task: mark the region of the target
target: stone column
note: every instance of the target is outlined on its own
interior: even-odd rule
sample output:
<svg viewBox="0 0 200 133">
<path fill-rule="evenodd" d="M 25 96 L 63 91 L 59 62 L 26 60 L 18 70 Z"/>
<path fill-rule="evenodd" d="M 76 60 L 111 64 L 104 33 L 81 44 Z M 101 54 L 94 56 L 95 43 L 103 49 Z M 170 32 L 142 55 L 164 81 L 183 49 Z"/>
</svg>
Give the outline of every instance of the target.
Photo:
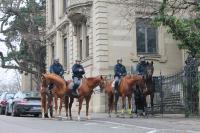
<svg viewBox="0 0 200 133">
<path fill-rule="evenodd" d="M 51 60 L 52 56 L 51 44 L 50 44 L 48 41 L 47 46 L 46 58 L 48 58 L 46 60 L 47 68 L 50 66 L 52 59 Z"/>
<path fill-rule="evenodd" d="M 108 7 L 106 2 L 104 1 L 98 0 L 94 0 L 93 3 L 93 10 L 92 8 L 93 14 L 93 37 L 93 76 L 99 75 L 102 74 L 106 74 L 106 70 L 108 69 L 108 63 L 109 65 L 108 58 L 108 53 L 109 41 L 108 30 L 109 32 L 108 25 Z M 93 112 L 105 112 L 105 103 L 105 95 L 101 93 L 99 94 L 94 94 L 92 99 L 93 107 Z"/>
<path fill-rule="evenodd" d="M 65 63 L 64 62 L 63 55 L 64 50 L 63 52 L 63 43 L 61 35 L 61 33 L 62 32 L 58 31 L 56 33 L 56 42 L 55 49 L 56 53 L 55 54 L 57 58 L 59 58 L 61 64 Z"/>
<path fill-rule="evenodd" d="M 47 21 L 46 19 L 47 23 L 47 27 L 50 27 L 51 23 L 51 0 L 47 0 L 46 6 L 47 10 L 46 9 L 47 19 L 46 17 Z"/>
<path fill-rule="evenodd" d="M 81 35 L 82 41 L 82 58 L 85 59 L 86 57 L 86 35 L 87 37 L 86 24 L 84 23 L 83 22 L 81 26 L 82 30 L 82 35 L 81 33 L 82 37 Z"/>
</svg>

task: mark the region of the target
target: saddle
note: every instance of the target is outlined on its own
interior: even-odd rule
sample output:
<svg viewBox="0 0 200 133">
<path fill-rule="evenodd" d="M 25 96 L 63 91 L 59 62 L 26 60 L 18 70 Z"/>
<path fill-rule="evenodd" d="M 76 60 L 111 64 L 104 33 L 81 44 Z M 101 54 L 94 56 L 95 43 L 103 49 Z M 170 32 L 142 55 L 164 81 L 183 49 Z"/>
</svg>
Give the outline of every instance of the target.
<svg viewBox="0 0 200 133">
<path fill-rule="evenodd" d="M 74 82 L 70 82 L 68 86 L 70 90 L 73 90 Z M 81 79 L 80 83 L 76 90 L 78 91 L 83 82 L 83 79 Z"/>
<path fill-rule="evenodd" d="M 119 85 L 121 84 L 122 78 L 120 78 L 119 83 L 117 88 L 117 92 L 120 96 L 119 91 Z M 111 85 L 112 88 L 115 93 L 115 80 L 114 80 Z"/>
</svg>

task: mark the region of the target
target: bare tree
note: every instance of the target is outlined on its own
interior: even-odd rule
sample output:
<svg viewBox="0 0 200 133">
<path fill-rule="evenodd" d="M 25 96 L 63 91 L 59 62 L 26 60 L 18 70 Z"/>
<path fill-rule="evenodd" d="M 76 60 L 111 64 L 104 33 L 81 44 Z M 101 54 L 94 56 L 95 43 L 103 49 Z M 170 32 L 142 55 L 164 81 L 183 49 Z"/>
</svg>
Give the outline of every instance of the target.
<svg viewBox="0 0 200 133">
<path fill-rule="evenodd" d="M 2 68 L 12 69 L 16 69 L 23 73 L 27 74 L 30 73 L 34 75 L 34 79 L 39 86 L 40 79 L 40 75 L 45 72 L 45 64 L 46 48 L 44 40 L 45 30 L 45 0 L 36 1 L 38 0 L 1 0 L 0 9 L 1 16 L 0 21 L 1 22 L 0 31 L 5 37 L 0 39 L 0 41 L 4 42 L 8 49 L 8 56 L 5 58 L 0 50 L 0 55 L 2 63 Z"/>
</svg>

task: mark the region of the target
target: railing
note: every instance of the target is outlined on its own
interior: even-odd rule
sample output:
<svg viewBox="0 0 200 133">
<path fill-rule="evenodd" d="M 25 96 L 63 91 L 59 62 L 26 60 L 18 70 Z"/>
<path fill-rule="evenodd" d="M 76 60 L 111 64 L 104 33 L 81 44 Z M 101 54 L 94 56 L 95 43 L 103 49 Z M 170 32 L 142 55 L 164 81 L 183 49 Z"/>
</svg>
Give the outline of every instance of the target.
<svg viewBox="0 0 200 133">
<path fill-rule="evenodd" d="M 199 92 L 200 88 L 199 87 L 200 79 L 200 75 L 198 71 L 199 61 L 196 59 L 190 59 L 186 66 L 185 66 L 183 71 L 174 75 L 168 76 L 161 76 L 156 78 L 155 84 L 157 84 L 156 90 L 154 96 L 154 113 L 159 113 L 163 114 L 168 113 L 185 113 L 185 116 L 188 117 L 191 115 L 197 115 L 199 112 Z"/>
</svg>

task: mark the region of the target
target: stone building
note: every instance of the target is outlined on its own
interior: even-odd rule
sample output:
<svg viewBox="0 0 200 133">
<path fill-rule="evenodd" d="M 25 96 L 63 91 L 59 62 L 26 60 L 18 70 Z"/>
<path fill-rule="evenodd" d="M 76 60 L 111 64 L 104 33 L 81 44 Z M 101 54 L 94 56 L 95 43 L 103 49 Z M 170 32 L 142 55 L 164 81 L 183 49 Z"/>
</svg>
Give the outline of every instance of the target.
<svg viewBox="0 0 200 133">
<path fill-rule="evenodd" d="M 64 67 L 67 72 L 65 75 L 65 79 L 71 78 L 71 68 L 74 62 L 78 58 L 80 58 L 86 71 L 86 76 L 107 75 L 113 74 L 113 69 L 117 59 L 122 57 L 123 63 L 127 68 L 128 72 L 131 72 L 131 66 L 137 63 L 140 55 L 146 56 L 147 60 L 151 60 L 154 61 L 155 70 L 154 75 L 159 75 L 161 71 L 164 75 L 176 73 L 176 72 L 182 70 L 184 57 L 183 51 L 179 50 L 177 46 L 177 42 L 172 39 L 172 36 L 167 33 L 166 29 L 162 26 L 158 28 L 152 27 L 149 21 L 151 18 L 144 18 L 136 14 L 131 27 L 127 27 L 127 22 L 121 13 L 120 6 L 113 0 L 47 0 L 46 5 L 46 32 L 47 54 L 47 66 L 49 67 L 55 57 L 59 58 Z M 105 101 L 104 94 L 94 94 L 91 103 L 91 111 L 95 112 L 104 111 L 105 109 Z"/>
</svg>

